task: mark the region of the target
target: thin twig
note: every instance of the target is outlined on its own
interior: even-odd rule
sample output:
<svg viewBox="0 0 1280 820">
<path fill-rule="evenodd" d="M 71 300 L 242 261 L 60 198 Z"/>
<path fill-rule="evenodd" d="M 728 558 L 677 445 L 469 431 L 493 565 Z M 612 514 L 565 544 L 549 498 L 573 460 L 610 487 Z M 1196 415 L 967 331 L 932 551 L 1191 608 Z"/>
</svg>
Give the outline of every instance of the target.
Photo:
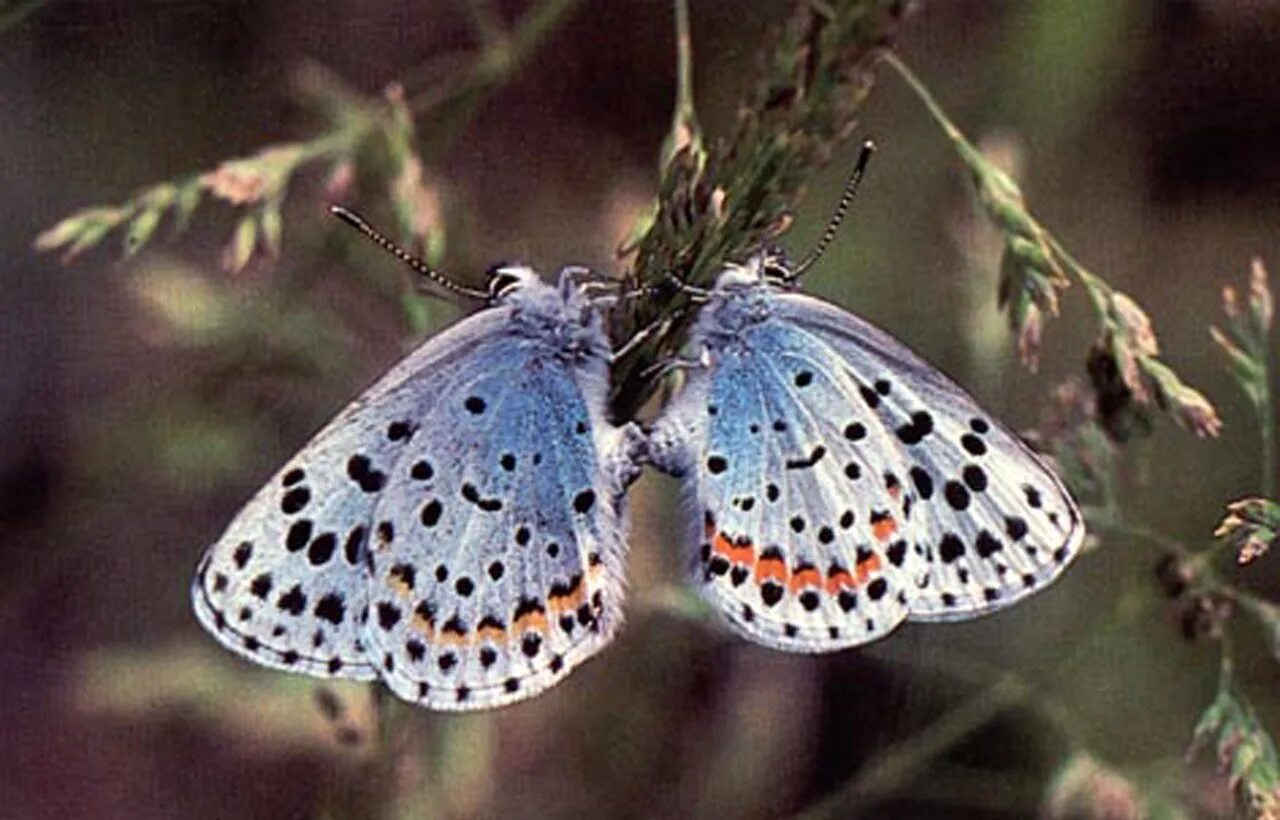
<svg viewBox="0 0 1280 820">
<path fill-rule="evenodd" d="M 698 156 L 702 153 L 701 134 L 697 122 L 694 104 L 692 39 L 687 0 L 674 0 L 676 32 L 677 72 L 676 102 L 673 111 L 672 125 L 663 152 L 663 167 L 670 160 L 674 152 L 688 145 Z"/>
<path fill-rule="evenodd" d="M 46 0 L 28 0 L 24 2 L 20 2 L 0 12 L 0 34 L 19 24 L 38 9 L 45 4 Z"/>
<path fill-rule="evenodd" d="M 1025 700 L 1030 693 L 1029 687 L 1010 673 L 988 688 L 984 689 L 913 736 L 889 747 L 838 791 L 801 814 L 803 818 L 847 817 L 858 816 L 871 808 L 877 799 L 894 791 L 918 773 L 924 761 L 931 760 L 957 744 L 1005 710 Z"/>
<path fill-rule="evenodd" d="M 982 157 L 979 149 L 973 145 L 950 119 L 930 91 L 908 66 L 890 50 L 883 55 L 883 59 L 909 86 L 947 136 L 963 154 L 977 158 Z M 1096 311 L 1101 315 L 1105 315 L 1107 298 L 1111 292 L 1110 286 L 1083 266 L 1050 234 L 1049 241 L 1054 251 L 1077 276 L 1091 297 Z"/>
<path fill-rule="evenodd" d="M 1272 377 L 1270 339 L 1264 338 L 1260 348 L 1260 356 L 1262 367 L 1262 388 L 1255 406 L 1261 438 L 1260 455 L 1262 463 L 1262 476 L 1261 487 L 1263 497 L 1274 499 L 1276 495 L 1276 462 L 1277 456 L 1274 439 L 1274 418 L 1272 388 Z"/>
<path fill-rule="evenodd" d="M 488 40 L 469 69 L 462 74 L 435 85 L 409 98 L 405 105 L 416 115 L 421 115 L 468 96 L 479 95 L 491 90 L 519 71 L 547 37 L 558 27 L 582 0 L 545 0 L 524 15 L 516 26 L 505 36 Z"/>
</svg>

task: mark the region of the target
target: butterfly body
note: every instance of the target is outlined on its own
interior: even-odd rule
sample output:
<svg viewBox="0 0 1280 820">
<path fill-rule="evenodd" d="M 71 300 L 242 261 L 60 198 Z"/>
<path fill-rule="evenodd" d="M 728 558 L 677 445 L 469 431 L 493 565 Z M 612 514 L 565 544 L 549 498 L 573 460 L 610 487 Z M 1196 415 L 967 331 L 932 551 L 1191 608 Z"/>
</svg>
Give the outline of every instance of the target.
<svg viewBox="0 0 1280 820">
<path fill-rule="evenodd" d="M 425 342 L 346 408 L 279 470 L 243 509 L 203 558 L 193 588 L 193 603 L 201 623 L 227 647 L 261 664 L 319 676 L 383 680 L 398 696 L 434 709 L 472 709 L 502 705 L 543 691 L 610 641 L 620 622 L 625 552 L 624 490 L 638 472 L 645 441 L 635 425 L 612 426 L 604 416 L 610 346 L 594 303 L 565 275 L 556 286 L 542 282 L 527 268 L 505 268 L 507 286 L 488 306 Z"/>
<path fill-rule="evenodd" d="M 885 635 L 903 621 L 963 619 L 1008 605 L 1050 582 L 1078 549 L 1083 533 L 1079 511 L 1056 475 L 1013 434 L 982 411 L 962 389 L 887 333 L 837 307 L 794 290 L 786 264 L 775 253 L 762 253 L 721 273 L 690 333 L 689 344 L 702 360 L 658 421 L 651 436 L 652 459 L 661 469 L 684 478 L 693 516 L 691 568 L 694 582 L 739 632 L 766 645 L 790 651 L 825 652 L 861 644 Z"/>
</svg>

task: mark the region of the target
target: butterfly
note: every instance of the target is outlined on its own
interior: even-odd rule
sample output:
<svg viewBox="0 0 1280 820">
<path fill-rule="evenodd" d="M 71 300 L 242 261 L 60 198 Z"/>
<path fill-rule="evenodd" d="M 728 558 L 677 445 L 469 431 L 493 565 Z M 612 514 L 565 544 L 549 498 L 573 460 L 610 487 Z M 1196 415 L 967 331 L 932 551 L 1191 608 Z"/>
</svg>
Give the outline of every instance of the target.
<svg viewBox="0 0 1280 820">
<path fill-rule="evenodd" d="M 353 213 L 336 207 L 334 211 L 439 285 L 484 302 L 482 308 L 426 341 L 345 408 L 277 471 L 236 516 L 200 561 L 191 596 L 199 622 L 228 649 L 262 665 L 323 677 L 382 680 L 397 696 L 429 708 L 447 710 L 485 709 L 527 698 L 553 685 L 610 641 L 621 621 L 625 543 L 624 491 L 640 470 L 646 439 L 635 424 L 613 426 L 606 418 L 607 369 L 612 355 L 597 300 L 579 280 L 582 269 L 565 268 L 554 286 L 525 266 L 503 265 L 490 271 L 487 291 L 462 288 L 394 246 Z"/>
<path fill-rule="evenodd" d="M 699 358 L 651 430 L 650 455 L 656 467 L 681 478 L 696 514 L 689 540 L 693 582 L 741 635 L 776 649 L 816 653 L 856 646 L 884 636 L 904 621 L 963 620 L 1010 605 L 1052 582 L 1079 550 L 1085 532 L 1079 509 L 1060 479 L 1018 436 L 981 409 L 962 388 L 886 332 L 835 305 L 798 292 L 799 277 L 826 247 L 852 196 L 872 147 L 868 144 L 824 237 L 801 265 L 792 265 L 780 250 L 768 249 L 722 269 L 712 289 L 696 294 L 703 303 L 686 341 Z"/>
</svg>

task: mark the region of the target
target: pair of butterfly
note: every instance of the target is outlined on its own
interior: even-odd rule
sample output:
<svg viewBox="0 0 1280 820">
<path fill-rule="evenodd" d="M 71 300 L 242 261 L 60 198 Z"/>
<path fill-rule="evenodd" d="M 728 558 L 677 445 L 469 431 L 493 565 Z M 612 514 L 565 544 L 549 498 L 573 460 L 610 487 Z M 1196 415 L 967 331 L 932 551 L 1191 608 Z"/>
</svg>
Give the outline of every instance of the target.
<svg viewBox="0 0 1280 820">
<path fill-rule="evenodd" d="M 226 648 L 264 665 L 319 676 L 383 681 L 400 697 L 431 709 L 462 710 L 502 706 L 546 690 L 609 642 L 621 624 L 626 552 L 624 493 L 646 462 L 684 479 L 692 515 L 687 554 L 691 580 L 739 633 L 772 648 L 813 654 L 856 646 L 886 635 L 904 620 L 941 621 L 969 618 L 1011 604 L 1052 581 L 1078 550 L 1084 533 L 1080 513 L 1059 479 L 1016 435 L 984 413 L 962 389 L 882 330 L 827 302 L 797 292 L 798 277 L 830 238 L 856 184 L 866 153 L 822 242 L 800 267 L 771 250 L 723 267 L 686 340 L 699 362 L 647 433 L 634 423 L 611 425 L 605 409 L 611 348 L 598 300 L 570 267 L 553 287 L 526 266 L 498 266 L 483 293 L 460 287 L 393 246 L 349 211 L 334 210 L 439 284 L 483 300 L 483 308 L 424 343 L 355 400 L 284 465 L 242 510 L 201 561 L 191 594 L 199 620 Z"/>
</svg>

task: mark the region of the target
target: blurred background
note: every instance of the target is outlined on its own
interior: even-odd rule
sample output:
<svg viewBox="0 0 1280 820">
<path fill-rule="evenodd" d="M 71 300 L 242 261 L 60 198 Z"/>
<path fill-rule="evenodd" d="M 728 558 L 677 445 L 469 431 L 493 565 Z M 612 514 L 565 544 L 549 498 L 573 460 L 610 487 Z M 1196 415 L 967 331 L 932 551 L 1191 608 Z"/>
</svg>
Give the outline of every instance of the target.
<svg viewBox="0 0 1280 820">
<path fill-rule="evenodd" d="M 235 274 L 222 264 L 239 217 L 221 200 L 203 204 L 177 239 L 164 226 L 143 251 L 125 260 L 116 234 L 67 265 L 32 248 L 36 235 L 69 214 L 317 131 L 318 115 L 297 88 L 337 82 L 376 98 L 390 82 L 445 75 L 484 23 L 466 3 L 328 0 L 124 2 L 7 3 L 0 33 L 0 243 L 0 726 L 0 815 L 8 817 L 783 817 L 1232 816 L 1232 797 L 1209 752 L 1185 762 L 1194 725 L 1215 694 L 1219 654 L 1212 642 L 1190 642 L 1153 572 L 1163 548 L 1141 538 L 1105 537 L 1049 590 L 996 616 L 957 625 L 908 626 L 876 645 L 827 657 L 786 656 L 735 639 L 681 596 L 673 482 L 650 473 L 633 490 L 630 622 L 614 645 L 544 696 L 494 713 L 444 717 L 390 703 L 358 685 L 326 685 L 253 667 L 220 650 L 194 623 L 186 593 L 198 557 L 254 489 L 325 420 L 423 336 L 458 315 L 450 305 L 410 299 L 403 271 L 322 213 L 333 190 L 357 205 L 382 201 L 321 167 L 298 172 L 284 205 L 279 258 L 257 253 Z M 1244 284 L 1252 256 L 1276 265 L 1280 234 L 1280 5 L 1264 2 L 952 2 L 920 3 L 903 24 L 897 48 L 960 126 L 1018 176 L 1035 212 L 1078 259 L 1141 301 L 1156 323 L 1166 360 L 1215 402 L 1227 426 L 1219 440 L 1199 441 L 1162 418 L 1152 437 L 1128 443 L 1115 454 L 1116 493 L 1127 518 L 1192 548 L 1207 543 L 1227 501 L 1259 492 L 1258 429 L 1207 334 L 1222 318 L 1221 287 Z M 672 12 L 667 2 L 594 0 L 549 32 L 526 63 L 474 106 L 416 120 L 434 257 L 473 279 L 493 261 L 519 259 L 548 271 L 570 261 L 616 271 L 614 251 L 656 192 L 658 151 L 669 125 L 675 86 Z M 807 286 L 889 328 L 1019 429 L 1041 424 L 1058 384 L 1082 369 L 1097 323 L 1078 287 L 1046 329 L 1040 372 L 1023 369 L 995 303 L 999 242 L 983 230 L 951 148 L 897 75 L 881 68 L 859 130 L 881 144 L 851 215 Z M 787 17 L 787 3 L 692 1 L 696 104 L 708 138 L 726 134 L 769 30 Z M 1237 677 L 1267 726 L 1280 726 L 1280 668 L 1261 629 L 1234 629 Z M 818 236 L 857 151 L 852 143 L 813 184 L 785 241 L 800 253 Z M 1273 554 L 1235 580 L 1264 594 L 1276 591 Z M 500 2 L 495 15 L 508 25 L 530 4 Z"/>
</svg>

